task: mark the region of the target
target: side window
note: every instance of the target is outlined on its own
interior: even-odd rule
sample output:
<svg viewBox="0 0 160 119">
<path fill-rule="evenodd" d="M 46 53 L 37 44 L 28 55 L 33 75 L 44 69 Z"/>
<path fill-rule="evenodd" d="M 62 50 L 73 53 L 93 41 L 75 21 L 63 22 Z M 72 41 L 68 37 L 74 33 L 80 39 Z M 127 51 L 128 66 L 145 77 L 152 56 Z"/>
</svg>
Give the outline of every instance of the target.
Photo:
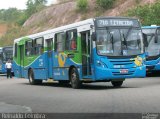
<svg viewBox="0 0 160 119">
<path fill-rule="evenodd" d="M 51 51 L 53 48 L 53 38 L 49 39 L 46 39 L 46 46 L 48 51 Z"/>
<path fill-rule="evenodd" d="M 35 51 L 35 55 L 39 55 L 43 53 L 43 41 L 44 41 L 42 37 L 40 38 L 35 39 L 34 47 Z"/>
<path fill-rule="evenodd" d="M 14 57 L 17 57 L 17 44 L 16 42 L 14 49 Z"/>
<path fill-rule="evenodd" d="M 32 41 L 33 42 L 32 40 L 28 40 L 30 41 L 26 41 L 25 44 L 25 54 L 26 56 L 30 56 L 34 54 L 33 45 Z"/>
<path fill-rule="evenodd" d="M 72 31 L 67 31 L 66 34 L 66 50 L 76 50 L 77 48 L 77 30 L 70 30 Z"/>
<path fill-rule="evenodd" d="M 58 52 L 66 50 L 65 49 L 65 33 L 64 32 L 62 33 L 55 34 L 55 51 L 59 51 Z"/>
</svg>

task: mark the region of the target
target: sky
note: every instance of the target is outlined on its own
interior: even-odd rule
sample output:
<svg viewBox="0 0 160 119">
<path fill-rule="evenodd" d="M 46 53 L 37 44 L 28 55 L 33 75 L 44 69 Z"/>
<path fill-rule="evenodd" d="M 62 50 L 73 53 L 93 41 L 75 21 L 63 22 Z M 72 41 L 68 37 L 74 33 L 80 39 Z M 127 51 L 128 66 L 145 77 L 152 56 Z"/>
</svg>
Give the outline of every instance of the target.
<svg viewBox="0 0 160 119">
<path fill-rule="evenodd" d="M 11 8 L 16 7 L 18 9 L 26 9 L 26 2 L 29 0 L 0 0 L 0 9 L 7 9 L 13 7 Z M 47 6 L 48 5 L 49 5 L 57 0 L 47 0 L 48 2 Z"/>
</svg>

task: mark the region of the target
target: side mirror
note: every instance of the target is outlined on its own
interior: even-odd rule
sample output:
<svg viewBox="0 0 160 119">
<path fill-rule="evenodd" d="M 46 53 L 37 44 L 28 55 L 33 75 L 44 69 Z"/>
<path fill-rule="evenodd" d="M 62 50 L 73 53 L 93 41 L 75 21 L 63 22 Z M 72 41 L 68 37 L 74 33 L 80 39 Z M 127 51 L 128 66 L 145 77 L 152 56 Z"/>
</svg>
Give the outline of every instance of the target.
<svg viewBox="0 0 160 119">
<path fill-rule="evenodd" d="M 154 43 L 158 43 L 158 36 L 156 34 L 154 41 Z"/>
<path fill-rule="evenodd" d="M 143 33 L 143 42 L 145 47 L 148 47 L 147 35 Z"/>
<path fill-rule="evenodd" d="M 95 41 L 96 41 L 96 35 L 94 31 L 91 36 L 92 40 Z"/>
</svg>

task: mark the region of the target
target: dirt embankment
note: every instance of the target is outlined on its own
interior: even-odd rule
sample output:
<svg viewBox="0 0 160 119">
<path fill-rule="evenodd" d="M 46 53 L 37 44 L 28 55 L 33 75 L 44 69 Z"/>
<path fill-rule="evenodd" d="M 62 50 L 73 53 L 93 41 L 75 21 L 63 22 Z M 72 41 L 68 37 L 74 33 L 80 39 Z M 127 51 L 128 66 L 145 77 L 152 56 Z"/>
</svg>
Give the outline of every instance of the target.
<svg viewBox="0 0 160 119">
<path fill-rule="evenodd" d="M 129 9 L 134 7 L 139 4 L 143 5 L 146 4 L 151 4 L 155 2 L 157 0 L 139 0 L 137 3 L 137 0 L 117 0 L 116 4 L 114 5 L 112 9 L 105 11 L 97 11 L 97 7 L 95 3 L 96 0 L 87 0 L 89 1 L 89 5 L 88 10 L 86 13 L 82 13 L 77 11 L 76 4 L 75 0 L 70 0 L 67 2 L 62 3 L 55 5 L 53 5 L 45 9 L 40 12 L 33 15 L 25 22 L 23 26 L 24 28 L 28 28 L 28 34 L 36 33 L 42 31 L 60 26 L 67 24 L 73 23 L 75 22 L 89 18 L 100 16 L 121 16 Z"/>
<path fill-rule="evenodd" d="M 1 38 L 3 34 L 4 35 L 7 31 L 7 24 L 1 24 L 0 22 L 0 36 Z"/>
</svg>

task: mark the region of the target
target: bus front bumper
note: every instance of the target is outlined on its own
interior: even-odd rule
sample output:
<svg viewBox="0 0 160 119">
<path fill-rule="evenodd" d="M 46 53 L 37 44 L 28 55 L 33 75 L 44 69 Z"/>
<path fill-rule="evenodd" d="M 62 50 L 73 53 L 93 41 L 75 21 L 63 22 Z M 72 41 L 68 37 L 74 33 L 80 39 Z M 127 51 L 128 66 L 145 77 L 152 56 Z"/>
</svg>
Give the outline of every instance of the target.
<svg viewBox="0 0 160 119">
<path fill-rule="evenodd" d="M 112 69 L 97 67 L 95 70 L 95 79 L 98 80 L 109 80 L 113 79 L 111 80 L 118 79 L 133 78 L 141 78 L 146 76 L 146 66 L 142 66 L 140 67 L 128 69 Z"/>
</svg>

